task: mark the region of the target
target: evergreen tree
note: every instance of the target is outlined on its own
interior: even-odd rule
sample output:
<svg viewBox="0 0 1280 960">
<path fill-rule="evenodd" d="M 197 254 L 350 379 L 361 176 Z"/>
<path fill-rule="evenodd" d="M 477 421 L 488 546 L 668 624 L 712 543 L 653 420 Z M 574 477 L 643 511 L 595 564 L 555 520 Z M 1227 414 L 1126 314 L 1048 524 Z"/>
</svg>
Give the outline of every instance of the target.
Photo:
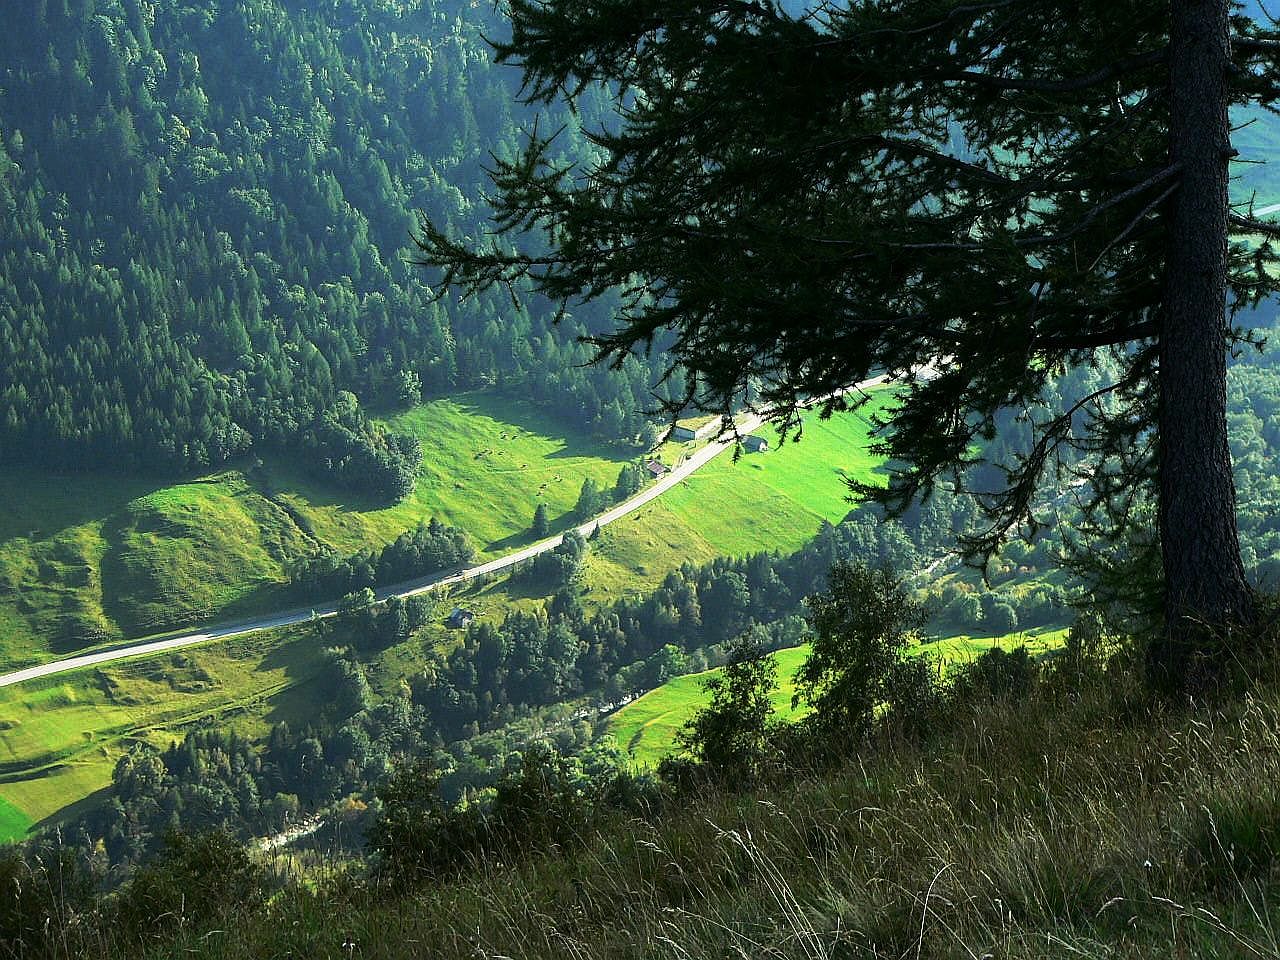
<svg viewBox="0 0 1280 960">
<path fill-rule="evenodd" d="M 658 368 L 657 358 L 610 369 L 566 371 L 579 362 L 577 339 L 605 329 L 608 306 L 585 306 L 557 328 L 555 306 L 540 298 L 513 312 L 497 296 L 441 309 L 402 262 L 414 210 L 472 229 L 483 176 L 480 143 L 510 143 L 527 114 L 512 108 L 514 82 L 485 59 L 483 36 L 500 25 L 492 9 L 463 0 L 416 0 L 407 6 L 202 0 L 138 6 L 130 0 L 77 4 L 64 15 L 44 16 L 44 0 L 6 0 L 0 59 L 7 71 L 0 106 L 0 393 L 0 462 L 28 461 L 64 470 L 107 465 L 174 472 L 205 468 L 252 450 L 283 450 L 330 482 L 387 500 L 412 492 L 417 452 L 360 413 L 364 404 L 413 403 L 423 395 L 495 385 L 526 399 L 542 384 L 541 404 L 587 411 L 582 427 L 599 435 L 613 429 L 611 402 L 633 421 Z"/>
<path fill-rule="evenodd" d="M 534 513 L 530 531 L 532 536 L 536 539 L 541 539 L 547 537 L 550 531 L 550 525 L 548 513 L 546 505 L 540 502 L 537 506 Z"/>
<path fill-rule="evenodd" d="M 601 495 L 598 485 L 591 477 L 584 479 L 575 509 L 577 516 L 585 521 L 599 511 L 601 503 Z"/>
<path fill-rule="evenodd" d="M 554 251 L 530 256 L 501 245 L 474 251 L 428 223 L 421 241 L 427 262 L 473 293 L 530 277 L 539 292 L 565 300 L 617 288 L 630 294 L 619 329 L 597 341 L 607 359 L 667 336 L 692 390 L 728 412 L 756 381 L 763 405 L 794 426 L 801 397 L 825 396 L 885 369 L 901 381 L 904 393 L 880 448 L 900 466 L 886 488 L 856 483 L 855 492 L 901 511 L 940 482 L 961 483 L 975 440 L 993 436 L 1003 410 L 1028 411 L 1036 442 L 1010 465 L 1004 488 L 982 499 L 991 522 L 968 546 L 985 557 L 1019 524 L 1034 529 L 1036 487 L 1072 447 L 1090 456 L 1097 513 L 1122 526 L 1136 491 L 1151 491 L 1157 502 L 1163 568 L 1164 632 L 1151 661 L 1164 679 L 1181 684 L 1195 655 L 1211 652 L 1209 634 L 1252 622 L 1255 608 L 1241 562 L 1225 415 L 1225 356 L 1243 336 L 1224 319 L 1276 290 L 1274 228 L 1228 204 L 1232 104 L 1272 105 L 1280 96 L 1280 34 L 1232 12 L 1231 0 L 1024 0 L 877 0 L 796 6 L 773 0 L 752 3 L 511 0 L 513 39 L 497 47 L 499 60 L 520 65 L 531 102 L 580 99 L 603 83 L 625 107 L 615 125 L 596 134 L 602 154 L 583 169 L 565 169 L 550 137 L 535 135 L 521 158 L 497 167 L 498 224 L 556 238 Z M 1062 371 L 1084 364 L 1110 365 L 1117 374 L 1058 415 L 1041 404 Z M 863 398 L 835 396 L 824 407 L 859 406 Z"/>
</svg>

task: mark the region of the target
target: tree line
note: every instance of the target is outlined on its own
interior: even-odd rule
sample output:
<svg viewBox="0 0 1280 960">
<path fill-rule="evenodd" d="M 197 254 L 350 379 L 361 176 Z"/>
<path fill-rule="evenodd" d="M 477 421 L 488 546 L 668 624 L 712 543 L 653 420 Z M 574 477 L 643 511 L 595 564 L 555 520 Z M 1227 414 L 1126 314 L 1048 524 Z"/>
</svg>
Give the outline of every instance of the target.
<svg viewBox="0 0 1280 960">
<path fill-rule="evenodd" d="M 430 521 L 421 523 L 379 550 L 364 550 L 345 556 L 329 550 L 295 561 L 290 570 L 290 582 L 309 598 L 332 598 L 374 587 L 402 582 L 466 564 L 474 558 L 476 551 L 464 531 L 445 524 L 433 517 Z"/>
</svg>

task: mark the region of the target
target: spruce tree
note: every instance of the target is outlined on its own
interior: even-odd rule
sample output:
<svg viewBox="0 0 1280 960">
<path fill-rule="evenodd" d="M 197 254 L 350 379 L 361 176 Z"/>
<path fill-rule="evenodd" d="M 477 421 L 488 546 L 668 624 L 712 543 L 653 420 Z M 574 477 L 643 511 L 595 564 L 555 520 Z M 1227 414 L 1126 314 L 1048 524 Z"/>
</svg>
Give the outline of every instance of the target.
<svg viewBox="0 0 1280 960">
<path fill-rule="evenodd" d="M 588 477 L 583 482 L 575 509 L 576 514 L 583 520 L 587 519 L 594 515 L 600 509 L 601 495 L 598 485 L 592 478 Z"/>
<path fill-rule="evenodd" d="M 1226 357 L 1249 333 L 1234 326 L 1237 313 L 1275 290 L 1273 228 L 1228 199 L 1232 106 L 1276 102 L 1280 34 L 1232 11 L 1230 0 L 843 0 L 806 4 L 776 0 L 511 0 L 512 38 L 497 45 L 498 59 L 522 68 L 527 99 L 540 104 L 608 89 L 621 107 L 615 127 L 592 134 L 598 152 L 577 166 L 564 164 L 553 133 L 535 129 L 521 157 L 495 165 L 498 236 L 480 247 L 423 223 L 423 260 L 441 270 L 441 289 L 524 285 L 566 303 L 623 290 L 625 306 L 616 329 L 594 341 L 607 362 L 654 342 L 666 344 L 691 393 L 728 411 L 758 388 L 757 404 L 794 426 L 798 405 L 885 370 L 904 390 L 879 447 L 900 466 L 886 488 L 855 485 L 856 492 L 900 511 L 942 482 L 958 487 L 1003 410 L 1022 410 L 1035 427 L 1033 444 L 1004 467 L 1006 483 L 980 497 L 990 522 L 966 543 L 974 557 L 989 555 L 1014 529 L 1035 530 L 1041 481 L 1089 478 L 1096 512 L 1118 530 L 1144 495 L 1157 501 L 1165 621 L 1152 658 L 1161 675 L 1179 684 L 1212 636 L 1254 621 L 1254 602 L 1241 564 L 1225 413 Z M 1064 369 L 1096 366 L 1100 385 L 1056 414 L 1038 404 Z M 858 407 L 865 398 L 836 397 L 825 408 Z"/>
<path fill-rule="evenodd" d="M 539 539 L 546 537 L 550 531 L 549 517 L 546 504 L 539 502 L 535 510 L 530 530 L 533 537 Z"/>
</svg>

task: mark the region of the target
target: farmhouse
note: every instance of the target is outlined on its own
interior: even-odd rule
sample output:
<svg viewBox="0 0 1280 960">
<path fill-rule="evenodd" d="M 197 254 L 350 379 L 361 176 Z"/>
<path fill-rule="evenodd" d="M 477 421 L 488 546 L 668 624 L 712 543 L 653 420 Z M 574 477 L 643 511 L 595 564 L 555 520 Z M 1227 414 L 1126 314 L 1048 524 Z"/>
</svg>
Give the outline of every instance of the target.
<svg viewBox="0 0 1280 960">
<path fill-rule="evenodd" d="M 720 418 L 712 417 L 704 421 L 697 419 L 678 421 L 669 434 L 669 439 L 676 442 L 683 442 L 706 439 L 714 436 L 720 431 Z"/>
<path fill-rule="evenodd" d="M 447 627 L 455 629 L 463 628 L 472 623 L 475 619 L 475 615 L 472 611 L 459 607 L 455 607 L 445 622 Z"/>
<path fill-rule="evenodd" d="M 671 468 L 656 459 L 650 459 L 644 465 L 647 472 L 654 478 L 659 478 L 670 472 Z"/>
<path fill-rule="evenodd" d="M 766 438 L 755 435 L 750 435 L 743 440 L 743 446 L 748 453 L 767 452 L 769 449 L 769 444 Z"/>
</svg>

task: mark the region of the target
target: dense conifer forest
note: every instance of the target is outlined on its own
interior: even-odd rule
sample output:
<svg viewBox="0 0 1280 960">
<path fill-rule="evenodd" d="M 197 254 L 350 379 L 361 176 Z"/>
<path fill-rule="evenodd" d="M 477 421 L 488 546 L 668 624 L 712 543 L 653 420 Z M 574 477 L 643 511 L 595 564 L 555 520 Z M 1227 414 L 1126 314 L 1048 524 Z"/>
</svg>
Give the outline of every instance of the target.
<svg viewBox="0 0 1280 960">
<path fill-rule="evenodd" d="M 472 234 L 482 228 L 481 197 L 488 154 L 512 155 L 527 119 L 513 102 L 517 75 L 492 65 L 481 31 L 497 29 L 490 5 L 450 0 L 308 4 L 263 0 L 160 3 L 149 0 L 18 0 L 6 6 L 0 57 L 0 462 L 26 461 L 72 468 L 104 465 L 170 471 L 211 466 L 251 450 L 300 449 L 316 470 L 389 499 L 404 495 L 420 453 L 372 426 L 360 410 L 483 385 L 506 386 L 610 437 L 636 435 L 644 423 L 654 371 L 637 359 L 616 370 L 581 368 L 589 353 L 575 338 L 599 327 L 607 308 L 593 307 L 555 329 L 549 304 L 516 307 L 502 296 L 435 304 L 410 260 L 418 211 Z M 587 150 L 581 126 L 592 119 L 561 110 L 551 116 L 566 156 Z"/>
</svg>

